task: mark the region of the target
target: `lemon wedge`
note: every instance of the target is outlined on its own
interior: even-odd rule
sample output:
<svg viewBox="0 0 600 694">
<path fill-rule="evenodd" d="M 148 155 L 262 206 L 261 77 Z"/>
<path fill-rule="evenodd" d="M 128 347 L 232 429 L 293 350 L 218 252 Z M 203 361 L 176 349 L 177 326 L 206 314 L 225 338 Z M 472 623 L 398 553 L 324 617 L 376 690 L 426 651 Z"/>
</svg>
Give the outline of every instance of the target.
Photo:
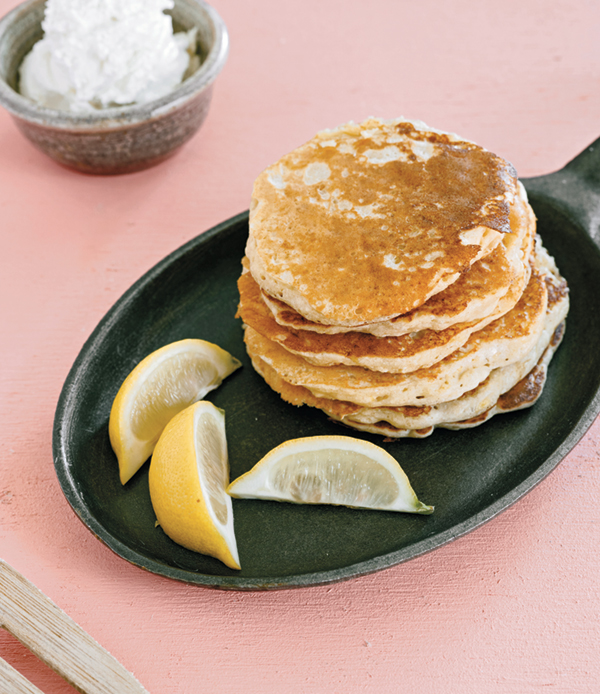
<svg viewBox="0 0 600 694">
<path fill-rule="evenodd" d="M 317 436 L 290 440 L 273 449 L 249 471 L 231 483 L 227 489 L 228 494 L 237 498 L 252 498 L 291 502 L 301 504 L 331 504 L 362 508 L 423 514 L 430 514 L 435 510 L 419 501 L 406 475 L 396 460 L 381 447 L 363 440 L 342 436 Z"/>
<path fill-rule="evenodd" d="M 240 362 L 215 344 L 200 339 L 186 339 L 166 345 L 150 354 L 138 364 L 124 381 L 116 396 L 111 409 L 109 424 L 109 435 L 112 447 L 117 457 L 121 482 L 125 484 L 151 455 L 161 433 L 166 425 L 174 416 L 193 403 L 204 398 L 206 394 L 220 385 L 223 379 L 241 366 Z"/>
<path fill-rule="evenodd" d="M 159 525 L 172 540 L 190 550 L 215 557 L 231 568 L 239 569 L 240 565 L 233 525 L 233 514 L 231 498 L 224 492 L 229 480 L 229 473 L 224 412 L 208 401 L 200 401 L 187 408 L 176 416 L 168 423 L 159 439 L 152 456 L 149 472 L 149 487 L 151 500 Z"/>
</svg>

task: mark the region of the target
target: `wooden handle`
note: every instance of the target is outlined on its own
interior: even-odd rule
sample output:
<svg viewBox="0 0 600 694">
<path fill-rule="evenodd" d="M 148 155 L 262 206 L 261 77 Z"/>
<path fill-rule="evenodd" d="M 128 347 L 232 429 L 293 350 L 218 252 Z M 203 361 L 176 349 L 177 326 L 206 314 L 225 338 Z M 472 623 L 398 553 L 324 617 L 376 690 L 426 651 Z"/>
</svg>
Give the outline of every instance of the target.
<svg viewBox="0 0 600 694">
<path fill-rule="evenodd" d="M 12 694 L 44 694 L 40 690 L 9 664 L 0 657 L 0 692 L 9 692 Z"/>
<path fill-rule="evenodd" d="M 88 694 L 148 694 L 139 682 L 116 660 L 89 635 L 37 588 L 4 561 L 0 560 L 0 624 L 37 656 L 79 691 Z M 27 694 L 38 694 L 39 690 L 3 660 L 0 663 L 0 684 L 10 681 L 12 688 L 1 690 Z"/>
</svg>

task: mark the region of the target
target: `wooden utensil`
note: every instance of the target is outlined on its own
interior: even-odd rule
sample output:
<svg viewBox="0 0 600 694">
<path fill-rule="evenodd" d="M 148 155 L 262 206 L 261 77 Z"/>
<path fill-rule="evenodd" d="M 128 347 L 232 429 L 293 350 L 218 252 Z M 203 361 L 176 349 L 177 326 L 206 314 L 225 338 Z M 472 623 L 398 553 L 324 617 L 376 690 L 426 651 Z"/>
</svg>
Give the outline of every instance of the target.
<svg viewBox="0 0 600 694">
<path fill-rule="evenodd" d="M 8 631 L 77 690 L 85 694 L 148 694 L 146 689 L 115 659 L 43 593 L 7 563 L 0 559 L 0 626 Z M 0 691 L 15 694 L 42 694 L 40 690 L 0 657 Z"/>
</svg>

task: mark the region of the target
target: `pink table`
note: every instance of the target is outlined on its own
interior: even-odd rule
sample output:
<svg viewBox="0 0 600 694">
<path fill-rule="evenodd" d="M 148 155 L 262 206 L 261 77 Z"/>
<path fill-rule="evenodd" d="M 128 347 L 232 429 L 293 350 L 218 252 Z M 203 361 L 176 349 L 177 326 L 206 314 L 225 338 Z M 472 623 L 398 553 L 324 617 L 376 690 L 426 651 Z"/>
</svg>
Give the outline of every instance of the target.
<svg viewBox="0 0 600 694">
<path fill-rule="evenodd" d="M 114 178 L 87 177 L 59 167 L 32 148 L 17 131 L 7 113 L 0 111 L 1 324 L 0 365 L 0 556 L 33 581 L 131 671 L 152 694 L 307 692 L 410 692 L 418 689 L 444 694 L 526 694 L 535 692 L 588 693 L 600 691 L 600 507 L 600 425 L 596 423 L 577 447 L 540 486 L 500 516 L 474 532 L 430 554 L 377 574 L 336 585 L 270 593 L 224 593 L 191 586 L 149 574 L 114 555 L 80 523 L 64 498 L 54 472 L 50 445 L 53 415 L 63 381 L 82 344 L 109 307 L 140 275 L 185 241 L 248 207 L 253 178 L 267 165 L 323 128 L 373 115 L 412 117 L 468 137 L 512 161 L 522 177 L 555 171 L 600 135 L 599 3 L 548 2 L 530 0 L 434 2 L 307 0 L 301 2 L 214 0 L 231 33 L 231 56 L 216 88 L 212 110 L 202 131 L 173 159 L 147 172 Z M 0 654 L 49 694 L 73 691 L 5 632 L 1 632 Z M 0 0 L 0 15 L 15 6 L 15 0 Z"/>
</svg>

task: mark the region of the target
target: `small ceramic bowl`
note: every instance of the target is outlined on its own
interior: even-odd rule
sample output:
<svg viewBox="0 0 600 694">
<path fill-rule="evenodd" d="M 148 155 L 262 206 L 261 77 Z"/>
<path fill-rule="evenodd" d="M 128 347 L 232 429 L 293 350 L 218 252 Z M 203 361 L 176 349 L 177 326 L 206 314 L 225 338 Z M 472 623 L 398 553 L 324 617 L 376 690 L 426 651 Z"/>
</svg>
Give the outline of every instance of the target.
<svg viewBox="0 0 600 694">
<path fill-rule="evenodd" d="M 228 52 L 228 36 L 226 27 L 216 11 L 202 0 L 177 0 L 171 13 L 175 31 L 198 28 L 197 49 L 201 62 L 200 67 L 174 90 L 165 96 L 146 104 L 103 109 L 91 114 L 77 115 L 43 107 L 21 96 L 18 91 L 19 67 L 24 57 L 43 34 L 41 26 L 46 0 L 28 0 L 0 20 L 0 104 L 10 112 L 18 128 L 35 146 L 60 163 L 83 172 L 97 174 L 116 174 L 141 170 L 157 164 L 173 154 L 197 132 L 207 115 L 212 95 L 213 83 L 224 65 Z"/>
</svg>

